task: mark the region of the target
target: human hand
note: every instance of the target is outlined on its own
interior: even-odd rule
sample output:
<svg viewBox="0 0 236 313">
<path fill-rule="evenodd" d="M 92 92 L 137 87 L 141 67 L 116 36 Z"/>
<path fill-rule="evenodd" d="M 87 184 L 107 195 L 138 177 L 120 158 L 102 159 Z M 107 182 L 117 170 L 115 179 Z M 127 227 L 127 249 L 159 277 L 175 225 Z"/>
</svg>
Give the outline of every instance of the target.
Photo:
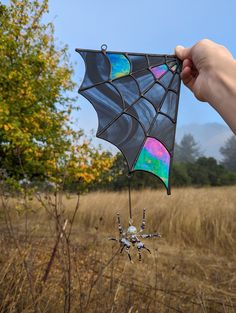
<svg viewBox="0 0 236 313">
<path fill-rule="evenodd" d="M 215 86 L 220 77 L 217 76 L 223 75 L 227 63 L 234 61 L 232 54 L 223 46 L 206 39 L 200 41 L 190 48 L 185 48 L 181 46 L 177 46 L 175 50 L 177 57 L 183 61 L 183 67 L 181 77 L 184 83 L 194 94 L 198 100 L 203 101 L 211 102 L 214 97 L 215 92 L 216 94 Z"/>
<path fill-rule="evenodd" d="M 183 66 L 181 76 L 184 83 L 194 94 L 198 100 L 210 103 L 221 115 L 230 126 L 235 133 L 236 131 L 236 62 L 228 49 L 207 39 L 205 39 L 200 41 L 190 48 L 185 48 L 181 46 L 177 46 L 175 50 L 177 57 L 183 61 Z"/>
</svg>

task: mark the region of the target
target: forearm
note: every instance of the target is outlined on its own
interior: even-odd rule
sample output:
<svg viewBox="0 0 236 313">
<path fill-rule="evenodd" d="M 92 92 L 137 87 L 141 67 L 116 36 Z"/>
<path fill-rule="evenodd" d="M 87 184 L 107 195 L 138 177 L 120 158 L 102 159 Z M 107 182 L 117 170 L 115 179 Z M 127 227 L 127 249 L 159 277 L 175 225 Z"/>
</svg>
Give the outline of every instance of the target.
<svg viewBox="0 0 236 313">
<path fill-rule="evenodd" d="M 215 108 L 225 121 L 236 135 L 236 60 L 228 60 L 218 68 L 213 74 L 212 81 L 214 81 L 213 91 L 213 95 L 209 102 Z"/>
<path fill-rule="evenodd" d="M 176 54 L 183 62 L 183 69 L 181 75 L 181 77 L 184 83 L 194 94 L 198 100 L 210 103 L 215 110 L 219 113 L 235 134 L 236 134 L 236 61 L 228 49 L 208 39 L 205 39 L 200 41 L 190 48 L 185 48 L 181 46 L 176 46 Z"/>
</svg>

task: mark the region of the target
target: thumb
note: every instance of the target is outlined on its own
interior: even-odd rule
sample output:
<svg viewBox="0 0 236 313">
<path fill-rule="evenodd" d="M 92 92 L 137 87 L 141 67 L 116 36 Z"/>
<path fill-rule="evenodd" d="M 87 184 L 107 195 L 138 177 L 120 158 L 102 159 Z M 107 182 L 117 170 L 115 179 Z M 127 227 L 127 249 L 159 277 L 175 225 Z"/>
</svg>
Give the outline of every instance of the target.
<svg viewBox="0 0 236 313">
<path fill-rule="evenodd" d="M 175 52 L 176 56 L 181 60 L 183 60 L 187 58 L 191 58 L 191 48 L 186 48 L 180 45 L 178 45 L 177 47 L 176 45 Z"/>
</svg>

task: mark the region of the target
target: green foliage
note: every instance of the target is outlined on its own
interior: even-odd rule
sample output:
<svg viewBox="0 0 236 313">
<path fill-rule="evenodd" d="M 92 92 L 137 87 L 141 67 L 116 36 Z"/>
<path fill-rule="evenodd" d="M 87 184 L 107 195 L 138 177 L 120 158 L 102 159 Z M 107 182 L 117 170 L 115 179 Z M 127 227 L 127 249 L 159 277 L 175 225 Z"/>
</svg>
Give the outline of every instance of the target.
<svg viewBox="0 0 236 313">
<path fill-rule="evenodd" d="M 224 146 L 220 148 L 220 151 L 223 156 L 223 159 L 222 164 L 228 169 L 232 171 L 236 171 L 236 136 L 234 135 L 227 140 Z"/>
<path fill-rule="evenodd" d="M 110 172 L 110 174 L 112 178 L 112 181 L 107 187 L 105 183 L 104 189 L 108 189 L 106 188 L 113 190 L 121 190 L 127 187 L 128 185 L 127 171 L 128 172 L 126 161 L 121 153 L 117 153 L 114 159 Z"/>
<path fill-rule="evenodd" d="M 137 171 L 133 173 L 129 177 L 128 172 L 128 168 L 125 160 L 122 153 L 118 152 L 114 158 L 110 170 L 106 175 L 109 175 L 109 180 L 103 181 L 103 183 L 93 185 L 94 190 L 98 189 L 119 191 L 128 188 L 130 182 L 132 188 L 136 189 L 151 188 L 159 188 L 162 184 L 155 176 L 145 172 L 141 171 Z"/>
<path fill-rule="evenodd" d="M 220 164 L 212 157 L 200 157 L 195 162 L 187 163 L 174 163 L 172 169 L 172 174 L 171 185 L 177 187 L 190 186 L 194 186 L 198 187 L 203 186 L 220 186 L 236 184 L 236 173 L 228 171 L 225 167 Z M 110 184 L 104 183 L 101 189 L 101 185 L 94 185 L 94 189 L 118 190 L 127 189 L 129 181 L 127 176 L 128 170 L 126 163 L 121 153 L 118 153 L 115 158 L 112 166 L 110 172 L 112 179 L 109 183 Z M 163 188 L 163 184 L 154 176 L 148 173 L 143 172 L 134 172 L 131 176 L 131 185 L 133 189 L 152 188 Z"/>
<path fill-rule="evenodd" d="M 175 157 L 172 168 L 171 185 L 176 187 L 189 186 L 216 186 L 231 185 L 236 183 L 236 173 L 231 172 L 224 166 L 211 157 L 198 157 L 200 154 L 199 148 L 192 135 L 188 134 L 189 135 L 184 135 L 179 145 L 176 143 L 175 152 Z M 118 153 L 115 157 L 110 172 L 112 179 L 109 184 L 105 183 L 103 184 L 102 189 L 115 190 L 127 189 L 129 182 L 127 175 L 128 171 L 127 165 L 122 154 Z M 163 184 L 153 175 L 141 171 L 139 172 L 134 172 L 131 176 L 130 181 L 133 189 L 152 188 L 163 188 Z M 229 158 L 233 157 L 232 152 L 235 153 L 234 144 L 236 144 L 235 137 L 228 143 L 229 161 L 234 162 Z M 101 189 L 102 186 L 94 184 L 93 189 Z M 233 159 L 234 161 L 236 158 L 236 154 Z"/>
<path fill-rule="evenodd" d="M 208 157 L 199 157 L 195 163 L 185 163 L 181 165 L 187 174 L 189 178 L 189 185 L 200 186 L 219 186 L 235 184 L 236 182 L 236 176 L 221 165 L 217 163 L 217 161 L 212 157 L 206 158 Z M 174 168 L 179 165 L 177 163 Z M 175 178 L 175 174 L 173 171 L 173 175 Z"/>
<path fill-rule="evenodd" d="M 172 185 L 179 187 L 182 186 L 189 186 L 191 183 L 191 178 L 188 173 L 187 169 L 186 164 L 181 163 L 177 163 L 173 165 L 172 172 Z"/>
</svg>

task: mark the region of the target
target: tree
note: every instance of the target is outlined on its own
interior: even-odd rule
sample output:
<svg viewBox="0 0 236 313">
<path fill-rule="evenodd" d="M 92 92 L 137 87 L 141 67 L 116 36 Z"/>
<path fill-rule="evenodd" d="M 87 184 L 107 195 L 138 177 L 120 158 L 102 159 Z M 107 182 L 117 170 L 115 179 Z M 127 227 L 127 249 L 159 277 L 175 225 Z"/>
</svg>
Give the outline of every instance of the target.
<svg viewBox="0 0 236 313">
<path fill-rule="evenodd" d="M 43 25 L 40 21 L 43 15 L 47 10 L 47 1 L 40 2 L 24 0 L 20 1 L 12 0 L 9 7 L 1 7 L 2 13 L 0 19 L 1 32 L 0 37 L 0 106 L 1 110 L 0 121 L 1 167 L 6 168 L 9 174 L 20 178 L 23 174 L 31 176 L 42 174 L 46 168 L 50 169 L 55 155 L 63 153 L 69 147 L 70 143 L 66 135 L 71 130 L 67 123 L 72 100 L 65 93 L 74 89 L 74 84 L 71 79 L 72 69 L 66 56 L 66 48 L 55 48 L 53 33 L 53 28 L 51 24 Z"/>
<path fill-rule="evenodd" d="M 223 160 L 222 163 L 227 169 L 232 171 L 236 171 L 236 136 L 234 135 L 232 135 L 226 142 L 224 146 L 220 148 L 220 151 L 223 156 Z"/>
<path fill-rule="evenodd" d="M 130 185 L 132 189 L 155 188 L 163 188 L 163 183 L 155 176 L 147 172 L 143 171 L 135 171 L 131 173 L 129 178 L 129 172 L 127 164 L 124 157 L 122 153 L 118 152 L 113 158 L 113 162 L 110 169 L 110 177 L 113 178 L 109 181 L 109 185 L 104 184 L 104 189 L 115 190 L 120 190 L 127 189 Z"/>
<path fill-rule="evenodd" d="M 58 47 L 54 39 L 54 29 L 51 23 L 46 24 L 42 23 L 42 18 L 48 9 L 48 0 L 11 0 L 9 6 L 0 6 L 0 108 L 0 168 L 6 172 L 8 178 L 12 178 L 18 181 L 26 178 L 30 180 L 39 179 L 49 179 L 62 181 L 63 171 L 72 172 L 72 163 L 74 167 L 73 173 L 87 184 L 98 177 L 97 168 L 101 168 L 99 160 L 104 164 L 104 155 L 100 150 L 92 149 L 82 138 L 83 132 L 74 130 L 71 118 L 71 113 L 74 108 L 75 98 L 70 96 L 75 86 L 72 80 L 73 70 L 68 58 L 66 47 Z M 83 172 L 80 169 L 85 165 Z M 108 159 L 107 164 L 111 164 Z"/>
<path fill-rule="evenodd" d="M 176 163 L 178 164 L 173 164 L 172 173 L 172 177 L 171 184 L 174 186 L 180 187 L 181 186 L 187 186 L 191 185 L 191 179 L 187 171 L 187 169 L 186 164 L 182 163 Z"/>
<path fill-rule="evenodd" d="M 236 180 L 236 175 L 230 172 L 220 164 L 218 164 L 216 160 L 212 157 L 201 157 L 197 159 L 195 163 L 189 163 L 184 165 L 186 165 L 188 174 L 191 179 L 191 184 L 193 185 L 202 186 L 206 185 L 213 186 L 219 186 L 235 184 Z"/>
<path fill-rule="evenodd" d="M 197 158 L 200 154 L 199 148 L 198 145 L 191 134 L 185 134 L 182 139 L 180 143 L 175 145 L 174 160 L 175 162 L 180 163 L 193 163 Z"/>
</svg>

